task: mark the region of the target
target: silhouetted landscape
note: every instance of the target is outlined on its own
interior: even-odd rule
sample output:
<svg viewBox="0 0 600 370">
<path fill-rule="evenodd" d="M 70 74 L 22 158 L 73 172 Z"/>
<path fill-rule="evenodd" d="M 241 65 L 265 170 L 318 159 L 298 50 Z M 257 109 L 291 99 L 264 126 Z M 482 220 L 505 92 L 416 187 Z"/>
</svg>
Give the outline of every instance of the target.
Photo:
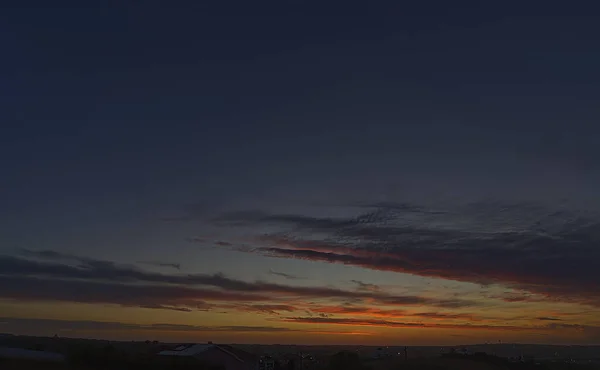
<svg viewBox="0 0 600 370">
<path fill-rule="evenodd" d="M 248 363 L 245 368 L 259 370 L 322 370 L 370 370 L 421 369 L 600 369 L 600 346 L 576 346 L 505 344 L 441 347 L 427 347 L 321 346 L 250 345 L 233 345 L 219 345 L 238 354 L 243 353 Z M 52 361 L 23 357 L 0 357 L 2 369 L 138 369 L 195 369 L 228 370 L 228 365 L 192 356 L 165 356 L 160 354 L 167 349 L 179 347 L 183 344 L 163 343 L 154 341 L 126 342 L 82 339 L 33 337 L 5 335 L 0 338 L 0 348 L 21 348 L 39 352 L 49 352 L 64 355 L 64 360 Z M 293 356 L 302 360 L 296 364 L 290 361 Z M 272 362 L 272 368 L 262 363 L 268 360 Z"/>
</svg>

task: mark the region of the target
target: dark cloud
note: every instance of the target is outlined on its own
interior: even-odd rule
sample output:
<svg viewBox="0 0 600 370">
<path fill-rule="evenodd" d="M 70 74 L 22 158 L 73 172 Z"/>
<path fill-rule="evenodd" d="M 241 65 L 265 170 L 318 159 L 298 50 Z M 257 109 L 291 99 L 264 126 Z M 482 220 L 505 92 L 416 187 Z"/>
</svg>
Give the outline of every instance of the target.
<svg viewBox="0 0 600 370">
<path fill-rule="evenodd" d="M 241 311 L 257 313 L 262 313 L 272 315 L 280 315 L 280 312 L 292 312 L 297 310 L 297 307 L 291 305 L 281 304 L 263 304 L 241 305 L 238 304 L 232 307 L 236 310 Z M 221 308 L 232 308 L 227 306 L 221 305 Z"/>
<path fill-rule="evenodd" d="M 302 278 L 295 275 L 289 274 L 288 273 L 278 272 L 273 270 L 269 270 L 269 274 L 282 277 L 286 279 L 295 280 L 302 279 Z"/>
<path fill-rule="evenodd" d="M 537 317 L 536 319 L 540 321 L 563 321 L 559 318 L 549 317 Z"/>
<path fill-rule="evenodd" d="M 290 214 L 270 214 L 260 211 L 244 211 L 228 213 L 214 219 L 215 223 L 233 226 L 238 225 L 268 224 L 293 226 L 300 229 L 315 230 L 328 230 L 340 228 L 350 227 L 358 225 L 386 220 L 388 218 L 386 210 L 375 210 L 357 216 L 352 218 L 322 218 L 309 216 Z"/>
<path fill-rule="evenodd" d="M 200 245 L 204 248 L 217 247 L 225 247 L 235 249 L 241 251 L 245 251 L 249 252 L 254 248 L 246 244 L 238 242 L 218 240 L 200 237 L 190 237 L 185 239 L 186 241 Z"/>
<path fill-rule="evenodd" d="M 260 236 L 257 241 L 266 246 L 255 248 L 253 252 L 276 257 L 294 258 L 350 265 L 377 270 L 391 271 L 487 285 L 500 284 L 544 296 L 548 299 L 571 301 L 600 306 L 600 269 L 596 268 L 600 260 L 600 215 L 590 212 L 561 209 L 554 210 L 535 203 L 504 204 L 499 202 L 479 202 L 432 211 L 423 207 L 404 204 L 369 204 L 377 209 L 365 215 L 340 219 L 282 215 L 263 215 L 252 222 L 277 223 L 283 228 L 281 232 Z"/>
<path fill-rule="evenodd" d="M 381 289 L 378 285 L 369 283 L 367 283 L 357 280 L 351 280 L 351 282 L 357 285 L 358 285 L 359 290 L 372 291 L 380 291 Z"/>
<path fill-rule="evenodd" d="M 492 295 L 488 296 L 489 298 L 502 300 L 503 301 L 511 303 L 526 302 L 539 302 L 541 298 L 533 296 L 530 294 L 522 294 L 508 293 L 504 293 L 506 294 L 496 295 Z"/>
<path fill-rule="evenodd" d="M 337 300 L 351 299 L 361 301 L 366 300 L 393 305 L 428 305 L 442 307 L 462 307 L 475 304 L 465 300 L 447 300 L 408 295 L 394 295 L 383 292 L 365 291 L 350 291 L 336 288 L 313 286 L 295 286 L 256 281 L 250 282 L 229 278 L 222 274 L 168 274 L 145 271 L 134 266 L 120 265 L 113 262 L 73 257 L 67 262 L 29 260 L 13 256 L 0 256 L 0 288 L 0 297 L 22 300 L 49 300 L 94 303 L 109 303 L 131 306 L 177 309 L 184 308 L 202 309 L 206 308 L 204 300 L 219 301 L 247 301 L 286 300 L 298 298 L 325 298 Z"/>
<path fill-rule="evenodd" d="M 371 326 L 395 328 L 419 328 L 442 329 L 454 329 L 462 331 L 467 330 L 493 330 L 519 332 L 517 331 L 538 332 L 559 331 L 564 333 L 566 331 L 572 331 L 591 341 L 597 341 L 600 337 L 600 327 L 591 325 L 553 323 L 542 325 L 508 325 L 500 324 L 496 325 L 490 324 L 449 323 L 443 322 L 430 322 L 398 321 L 385 319 L 371 318 L 362 318 L 348 317 L 340 318 L 327 315 L 316 315 L 318 316 L 300 317 L 285 317 L 280 319 L 280 321 L 296 323 L 316 324 L 321 325 L 366 326 Z"/>
<path fill-rule="evenodd" d="M 273 298 L 264 294 L 250 294 L 241 292 L 196 288 L 183 286 L 165 285 L 141 285 L 75 280 L 53 279 L 30 277 L 0 276 L 0 298 L 24 301 L 53 301 L 100 304 L 114 304 L 123 306 L 168 309 L 207 309 L 207 301 L 222 301 L 249 302 L 268 301 Z"/>
<path fill-rule="evenodd" d="M 152 304 L 154 305 L 142 305 L 140 306 L 141 308 L 156 309 L 171 310 L 181 312 L 190 312 L 194 311 L 193 309 L 186 307 L 177 307 Z"/>
<path fill-rule="evenodd" d="M 369 251 L 370 256 L 365 255 L 365 250 L 348 251 L 341 248 L 339 253 L 328 252 L 336 249 L 338 245 L 323 245 L 326 251 L 286 248 L 260 248 L 256 250 L 265 254 L 280 257 L 296 258 L 358 266 L 371 269 L 408 273 L 417 275 L 484 284 L 497 283 L 543 295 L 550 299 L 564 299 L 594 305 L 600 305 L 600 297 L 597 292 L 600 286 L 591 267 L 589 261 L 581 260 L 582 269 L 587 271 L 574 273 L 578 266 L 562 266 L 560 260 L 536 260 L 522 256 L 520 262 L 527 265 L 530 269 L 519 266 L 512 268 L 514 261 L 519 260 L 516 253 L 512 257 L 495 253 L 491 250 L 489 254 L 479 251 L 451 250 L 395 250 L 393 259 L 389 257 L 389 252 L 378 253 Z M 510 302 L 540 301 L 539 299 L 525 296 L 517 297 L 506 296 L 501 299 Z M 551 273 L 554 267 L 563 271 L 556 274 Z M 572 257 L 570 263 L 576 263 Z M 288 246 L 294 242 L 288 242 Z"/>
<path fill-rule="evenodd" d="M 0 318 L 0 327 L 6 332 L 27 332 L 34 330 L 41 332 L 82 331 L 109 331 L 132 330 L 157 331 L 205 332 L 277 332 L 296 331 L 293 329 L 281 327 L 261 326 L 203 326 L 193 325 L 171 324 L 162 323 L 145 325 L 116 322 L 86 321 L 66 320 L 38 319 L 16 318 Z"/>
<path fill-rule="evenodd" d="M 333 315 L 354 315 L 359 316 L 382 317 L 403 317 L 409 315 L 407 311 L 403 310 L 396 310 L 382 309 L 374 307 L 358 306 L 317 306 L 315 307 L 310 307 L 310 313 Z"/>
<path fill-rule="evenodd" d="M 40 250 L 20 249 L 19 252 L 23 255 L 32 257 L 37 258 L 53 260 L 69 259 L 73 259 L 73 256 L 66 254 L 50 250 Z"/>
<path fill-rule="evenodd" d="M 404 310 L 392 309 L 384 309 L 376 307 L 358 306 L 319 306 L 315 307 L 310 307 L 311 312 L 319 314 L 336 315 L 347 315 L 367 317 L 401 318 L 412 317 L 435 319 L 453 320 L 456 319 L 474 321 L 478 321 L 481 319 L 476 316 L 471 314 L 459 313 L 433 312 L 421 312 L 415 313 Z"/>
<path fill-rule="evenodd" d="M 438 209 L 433 209 L 407 202 L 403 202 L 381 201 L 382 202 L 362 203 L 353 204 L 353 206 L 365 208 L 373 208 L 377 209 L 377 214 L 383 219 L 382 215 L 387 215 L 386 219 L 392 219 L 395 214 L 399 214 L 410 213 L 428 215 L 438 215 L 447 214 L 448 210 Z"/>
<path fill-rule="evenodd" d="M 346 325 L 351 326 L 378 326 L 400 328 L 427 328 L 446 329 L 489 330 L 503 330 L 516 331 L 537 329 L 533 327 L 505 326 L 483 325 L 457 324 L 429 323 L 413 322 L 403 322 L 375 319 L 334 318 L 328 317 L 290 317 L 281 319 L 285 322 L 323 324 Z"/>
<path fill-rule="evenodd" d="M 410 315 L 410 316 L 426 318 L 437 319 L 464 319 L 474 321 L 478 320 L 474 315 L 468 314 L 455 314 L 451 313 L 433 312 L 422 312 L 420 313 L 415 313 Z"/>
<path fill-rule="evenodd" d="M 160 267 L 173 268 L 171 269 L 181 270 L 181 264 L 177 263 L 160 262 L 154 261 L 140 261 L 139 263 L 152 266 Z"/>
<path fill-rule="evenodd" d="M 47 335 L 47 333 L 65 333 L 65 335 L 89 335 L 92 331 L 94 336 L 102 336 L 102 333 L 113 335 L 115 332 L 140 331 L 148 332 L 148 335 L 156 335 L 162 332 L 213 333 L 223 332 L 232 333 L 245 333 L 280 334 L 288 332 L 292 333 L 307 333 L 323 335 L 342 335 L 346 333 L 336 331 L 293 328 L 274 326 L 252 326 L 238 325 L 216 326 L 193 325 L 165 323 L 145 324 L 83 320 L 64 320 L 0 317 L 0 327 L 4 333 L 15 333 L 33 335 Z M 369 333 L 359 333 L 367 335 Z M 351 334 L 359 334 L 355 332 Z"/>
</svg>

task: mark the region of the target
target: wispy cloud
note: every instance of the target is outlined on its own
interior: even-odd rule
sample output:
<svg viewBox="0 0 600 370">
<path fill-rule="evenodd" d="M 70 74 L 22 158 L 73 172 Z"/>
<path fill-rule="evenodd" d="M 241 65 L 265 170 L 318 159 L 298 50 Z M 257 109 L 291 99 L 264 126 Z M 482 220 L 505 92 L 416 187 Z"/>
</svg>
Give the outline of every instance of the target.
<svg viewBox="0 0 600 370">
<path fill-rule="evenodd" d="M 166 323 L 144 324 L 99 321 L 38 319 L 4 317 L 0 317 L 0 327 L 4 333 L 25 333 L 33 335 L 43 335 L 49 332 L 54 333 L 67 333 L 67 335 L 87 335 L 91 333 L 95 336 L 111 335 L 115 332 L 134 332 L 143 331 L 155 336 L 164 333 L 171 333 L 175 332 L 192 334 L 197 333 L 255 333 L 263 335 L 271 334 L 278 335 L 285 333 L 295 333 L 342 336 L 347 335 L 355 335 L 368 336 L 372 333 L 354 330 L 350 331 L 346 330 L 342 331 L 335 330 L 294 328 L 279 326 L 253 326 L 235 325 L 209 326 Z"/>
<path fill-rule="evenodd" d="M 80 256 L 73 254 L 64 253 L 51 250 L 43 250 L 19 249 L 19 255 L 39 260 L 58 261 L 68 261 L 80 264 L 86 264 L 91 266 L 104 264 L 105 265 L 112 265 L 116 266 L 116 264 L 112 262 L 106 261 Z M 136 263 L 144 265 L 169 268 L 180 270 L 182 265 L 179 263 L 159 261 L 139 261 Z"/>
<path fill-rule="evenodd" d="M 178 270 L 181 270 L 181 264 L 179 263 L 158 262 L 156 261 L 141 261 L 137 263 L 148 265 L 150 266 L 163 267 L 170 268 Z"/>
<path fill-rule="evenodd" d="M 403 328 L 444 329 L 451 329 L 464 331 L 475 330 L 496 331 L 523 332 L 550 332 L 560 330 L 561 332 L 568 331 L 572 331 L 581 335 L 589 340 L 596 341 L 600 338 L 600 327 L 591 325 L 563 324 L 558 324 L 554 323 L 545 325 L 496 325 L 459 323 L 421 322 L 396 321 L 381 319 L 343 318 L 321 317 L 286 317 L 279 320 L 284 322 L 337 325 L 344 326 L 372 327 Z"/>
<path fill-rule="evenodd" d="M 360 306 L 341 306 L 315 306 L 309 307 L 310 312 L 318 314 L 335 315 L 347 315 L 355 317 L 359 316 L 364 317 L 389 318 L 421 318 L 432 319 L 455 320 L 455 319 L 473 321 L 481 321 L 482 319 L 473 314 L 441 312 L 412 312 L 401 309 L 384 309 L 376 307 Z"/>
<path fill-rule="evenodd" d="M 281 321 L 298 323 L 327 324 L 353 326 L 376 326 L 398 328 L 432 328 L 441 329 L 496 330 L 525 331 L 539 328 L 530 327 L 510 326 L 481 325 L 463 324 L 424 323 L 420 322 L 404 322 L 376 319 L 335 318 L 327 317 L 290 317 L 281 319 Z"/>
<path fill-rule="evenodd" d="M 278 304 L 296 299 L 325 299 L 341 301 L 349 299 L 373 302 L 390 305 L 426 305 L 440 307 L 465 307 L 475 305 L 474 302 L 458 299 L 439 299 L 410 295 L 397 295 L 384 292 L 364 291 L 356 291 L 320 286 L 304 286 L 277 284 L 260 281 L 244 281 L 228 277 L 222 274 L 167 274 L 142 270 L 134 266 L 122 265 L 107 261 L 70 256 L 68 261 L 42 261 L 12 256 L 0 256 L 0 297 L 20 300 L 39 301 L 64 301 L 90 303 L 105 303 L 152 308 L 172 309 L 184 311 L 188 309 L 207 309 L 207 301 L 233 301 L 250 303 L 270 301 Z"/>
<path fill-rule="evenodd" d="M 596 236 L 600 230 L 600 214 L 564 209 L 553 210 L 539 204 L 529 203 L 504 204 L 497 202 L 479 202 L 438 210 L 431 210 L 421 206 L 391 203 L 362 205 L 375 208 L 356 217 L 338 218 L 267 214 L 257 212 L 228 214 L 224 217 L 230 224 L 251 223 L 260 231 L 262 226 L 271 225 L 271 231 L 276 225 L 279 231 L 256 236 L 257 248 L 243 250 L 274 257 L 301 259 L 350 265 L 376 270 L 397 272 L 481 284 L 499 284 L 526 291 L 555 300 L 574 301 L 600 307 L 600 270 L 595 266 L 600 259 L 600 249 L 596 248 Z"/>
<path fill-rule="evenodd" d="M 208 301 L 259 302 L 272 300 L 270 296 L 263 294 L 249 293 L 201 288 L 156 284 L 124 284 L 116 282 L 105 282 L 27 277 L 14 277 L 0 276 L 0 297 L 22 301 L 52 301 L 86 303 L 97 303 L 114 304 L 123 306 L 165 309 L 205 309 Z"/>
<path fill-rule="evenodd" d="M 278 272 L 273 270 L 269 270 L 269 274 L 285 278 L 286 279 L 295 280 L 302 279 L 302 278 L 295 275 L 281 272 Z"/>
<path fill-rule="evenodd" d="M 377 285 L 369 283 L 367 283 L 357 280 L 351 280 L 351 282 L 357 285 L 360 290 L 371 291 L 381 291 L 381 287 Z"/>
<path fill-rule="evenodd" d="M 293 312 L 299 309 L 297 307 L 292 305 L 286 304 L 252 304 L 244 305 L 239 303 L 234 305 L 220 305 L 219 308 L 224 309 L 230 309 L 240 311 L 255 313 L 260 313 L 272 315 L 279 315 L 283 312 Z"/>
<path fill-rule="evenodd" d="M 103 331 L 126 330 L 163 331 L 198 332 L 219 332 L 223 331 L 230 332 L 277 332 L 298 331 L 287 327 L 265 326 L 206 326 L 175 324 L 162 323 L 152 324 L 136 324 L 117 322 L 91 321 L 63 320 L 42 319 L 12 318 L 0 318 L 0 323 L 5 331 L 27 331 L 34 329 L 41 331 Z"/>
</svg>

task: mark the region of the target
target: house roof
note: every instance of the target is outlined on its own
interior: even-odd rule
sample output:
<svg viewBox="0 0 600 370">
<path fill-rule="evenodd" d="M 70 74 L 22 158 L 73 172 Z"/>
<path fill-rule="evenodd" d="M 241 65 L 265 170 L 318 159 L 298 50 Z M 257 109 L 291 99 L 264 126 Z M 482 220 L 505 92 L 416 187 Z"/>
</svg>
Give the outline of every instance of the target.
<svg viewBox="0 0 600 370">
<path fill-rule="evenodd" d="M 208 344 L 188 344 L 180 345 L 171 350 L 165 350 L 158 353 L 158 355 L 173 356 L 197 356 L 211 349 L 217 349 L 226 353 L 230 356 L 234 358 L 238 361 L 243 362 L 247 361 L 251 357 L 244 356 L 236 349 L 232 347 L 228 346 L 222 346 L 210 343 Z"/>
<path fill-rule="evenodd" d="M 158 353 L 159 355 L 182 356 L 194 356 L 204 352 L 209 349 L 216 347 L 214 344 L 184 344 L 178 346 L 171 350 L 164 350 Z"/>
</svg>

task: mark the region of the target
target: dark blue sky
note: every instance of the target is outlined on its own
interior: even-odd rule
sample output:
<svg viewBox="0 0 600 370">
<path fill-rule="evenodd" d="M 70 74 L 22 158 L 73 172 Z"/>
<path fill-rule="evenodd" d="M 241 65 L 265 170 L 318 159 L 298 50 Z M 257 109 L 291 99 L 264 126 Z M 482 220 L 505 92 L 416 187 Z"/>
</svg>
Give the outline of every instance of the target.
<svg viewBox="0 0 600 370">
<path fill-rule="evenodd" d="M 61 206 L 122 207 L 163 209 L 218 198 L 236 201 L 281 191 L 293 199 L 321 192 L 323 196 L 344 193 L 349 197 L 395 196 L 401 183 L 431 196 L 430 192 L 499 196 L 498 191 L 521 198 L 551 190 L 549 196 L 587 194 L 598 179 L 597 121 L 600 86 L 597 9 L 541 5 L 496 6 L 438 2 L 409 6 L 387 2 L 284 1 L 248 3 L 235 1 L 209 5 L 190 2 L 176 6 L 158 3 L 101 4 L 25 2 L 2 6 L 2 131 L 3 205 L 8 214 L 23 214 L 20 225 L 39 212 L 61 213 Z"/>
<path fill-rule="evenodd" d="M 55 187 L 67 190 L 66 181 L 77 187 L 95 185 L 124 192 L 138 185 L 141 178 L 162 188 L 165 182 L 198 182 L 200 174 L 237 176 L 264 171 L 273 177 L 291 176 L 284 168 L 290 165 L 311 166 L 325 158 L 341 164 L 349 156 L 398 156 L 416 151 L 419 157 L 437 160 L 441 151 L 461 156 L 516 153 L 528 160 L 541 158 L 573 161 L 585 171 L 593 167 L 599 82 L 597 41 L 600 29 L 590 10 L 543 6 L 476 6 L 466 3 L 453 4 L 393 5 L 389 2 L 360 3 L 281 1 L 246 5 L 241 2 L 225 2 L 221 5 L 159 6 L 159 2 L 116 6 L 75 7 L 71 4 L 34 7 L 27 3 L 3 11 L 2 109 L 4 166 L 22 191 L 28 176 L 50 171 L 63 173 Z"/>
<path fill-rule="evenodd" d="M 247 243 L 250 237 L 237 227 L 223 228 L 213 225 L 214 218 L 230 211 L 258 211 L 290 216 L 348 217 L 356 212 L 345 207 L 382 202 L 405 202 L 435 209 L 453 209 L 455 217 L 402 219 L 404 223 L 478 230 L 501 224 L 514 231 L 533 218 L 556 225 L 524 206 L 499 221 L 483 218 L 524 202 L 533 202 L 552 214 L 568 211 L 574 220 L 599 210 L 600 162 L 600 48 L 600 8 L 590 1 L 585 8 L 554 1 L 492 4 L 488 2 L 314 1 L 284 1 L 106 2 L 26 1 L 2 3 L 0 17 L 0 254 L 20 249 L 49 250 L 130 263 L 151 259 L 188 262 L 188 271 L 225 272 L 250 280 L 269 270 L 271 258 L 225 250 L 200 250 L 188 238 Z M 307 272 L 321 284 L 326 271 L 345 277 L 348 272 L 279 258 L 287 272 Z M 254 232 L 266 234 L 281 230 L 259 222 Z M 597 240 L 593 230 L 578 240 Z M 442 277 L 464 281 L 446 272 Z M 186 222 L 164 222 L 175 217 Z"/>
</svg>

